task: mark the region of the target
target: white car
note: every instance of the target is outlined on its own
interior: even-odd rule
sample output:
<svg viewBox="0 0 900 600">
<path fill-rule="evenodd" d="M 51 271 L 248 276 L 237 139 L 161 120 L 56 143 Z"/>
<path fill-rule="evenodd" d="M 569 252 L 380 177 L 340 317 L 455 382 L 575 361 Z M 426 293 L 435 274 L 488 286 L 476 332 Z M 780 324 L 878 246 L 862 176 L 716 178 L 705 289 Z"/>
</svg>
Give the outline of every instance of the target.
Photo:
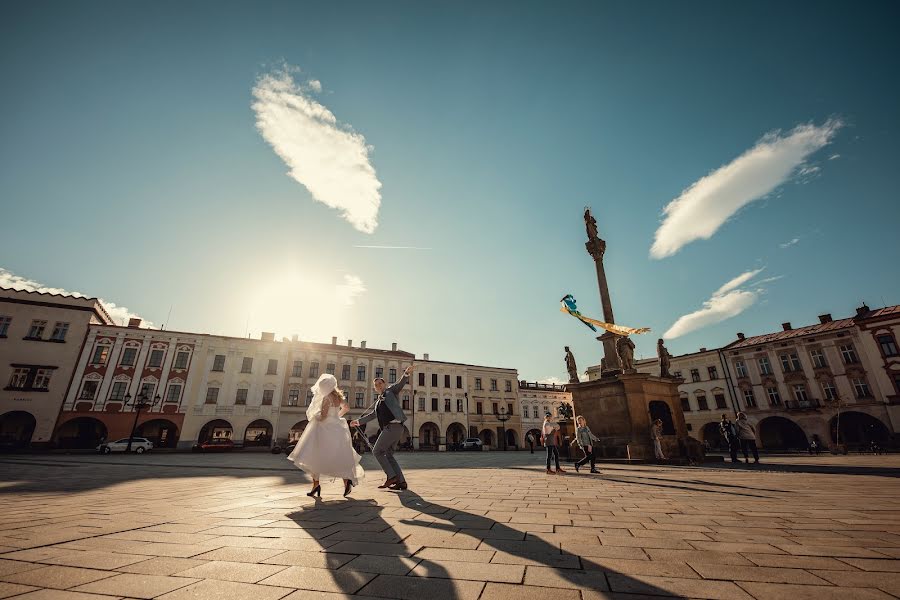
<svg viewBox="0 0 900 600">
<path fill-rule="evenodd" d="M 129 438 L 123 438 L 112 442 L 106 442 L 101 444 L 97 447 L 97 451 L 101 453 L 106 454 L 113 452 L 125 452 L 128 446 Z M 131 439 L 131 450 L 136 453 L 140 454 L 153 449 L 153 443 L 145 438 L 135 437 Z"/>
<path fill-rule="evenodd" d="M 481 450 L 483 445 L 482 439 L 475 437 L 477 438 L 468 438 L 463 441 L 461 445 L 462 450 Z"/>
</svg>

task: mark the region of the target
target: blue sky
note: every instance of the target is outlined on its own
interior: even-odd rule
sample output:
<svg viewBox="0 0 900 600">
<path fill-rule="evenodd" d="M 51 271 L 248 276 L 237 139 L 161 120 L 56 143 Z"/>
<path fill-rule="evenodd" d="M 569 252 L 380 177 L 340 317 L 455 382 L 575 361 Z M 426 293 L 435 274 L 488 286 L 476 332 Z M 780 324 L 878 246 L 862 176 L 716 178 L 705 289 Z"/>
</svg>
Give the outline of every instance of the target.
<svg viewBox="0 0 900 600">
<path fill-rule="evenodd" d="M 569 344 L 581 366 L 598 363 L 602 351 L 586 328 L 558 313 L 558 299 L 572 292 L 586 315 L 601 317 L 591 261 L 584 249 L 583 206 L 591 205 L 608 246 L 606 265 L 618 323 L 654 330 L 637 338 L 637 354 L 652 355 L 656 339 L 684 316 L 713 306 L 667 343 L 674 354 L 728 343 L 737 331 L 753 334 L 813 322 L 823 311 L 846 316 L 864 299 L 871 306 L 900 303 L 897 193 L 900 42 L 893 29 L 900 13 L 897 3 L 851 3 L 585 2 L 551 3 L 5 2 L 0 8 L 0 192 L 3 232 L 0 238 L 0 268 L 45 285 L 101 296 L 159 324 L 175 329 L 237 335 L 270 330 L 325 342 L 333 335 L 386 348 L 391 342 L 438 359 L 517 367 L 526 378 L 563 377 L 562 347 Z M 364 137 L 361 162 L 372 167 L 380 201 L 373 233 L 366 233 L 320 201 L 294 177 L 271 137 L 294 130 L 278 126 L 266 138 L 253 105 L 262 78 L 283 73 L 286 64 L 297 95 L 327 109 L 342 124 L 334 130 Z M 674 227 L 680 236 L 729 200 L 738 208 L 706 239 L 694 239 L 661 259 L 649 255 L 667 205 L 679 198 L 695 204 Z M 760 199 L 748 189 L 766 177 L 734 175 L 759 155 L 775 188 Z M 786 149 L 788 176 L 773 176 L 772 149 Z M 819 133 L 818 143 L 797 151 L 796 127 Z M 414 246 L 428 250 L 372 249 L 359 245 Z M 739 313 L 717 322 L 717 309 Z"/>
</svg>

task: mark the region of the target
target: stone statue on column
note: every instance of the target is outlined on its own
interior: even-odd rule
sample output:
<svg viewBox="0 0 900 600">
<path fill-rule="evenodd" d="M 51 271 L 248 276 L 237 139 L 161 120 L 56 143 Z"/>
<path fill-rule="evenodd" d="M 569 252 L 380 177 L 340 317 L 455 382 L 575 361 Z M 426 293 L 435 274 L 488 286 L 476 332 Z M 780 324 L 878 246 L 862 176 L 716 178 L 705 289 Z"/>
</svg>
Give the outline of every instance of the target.
<svg viewBox="0 0 900 600">
<path fill-rule="evenodd" d="M 578 371 L 574 357 L 569 347 L 565 345 L 565 361 L 569 377 L 569 384 L 580 383 Z"/>
<path fill-rule="evenodd" d="M 664 339 L 658 339 L 657 348 L 658 358 L 660 370 L 660 377 L 671 377 L 669 370 L 671 363 L 671 356 L 664 345 Z"/>
<path fill-rule="evenodd" d="M 619 336 L 616 341 L 616 350 L 623 373 L 632 373 L 636 372 L 634 365 L 634 357 L 635 343 L 627 336 Z"/>
</svg>

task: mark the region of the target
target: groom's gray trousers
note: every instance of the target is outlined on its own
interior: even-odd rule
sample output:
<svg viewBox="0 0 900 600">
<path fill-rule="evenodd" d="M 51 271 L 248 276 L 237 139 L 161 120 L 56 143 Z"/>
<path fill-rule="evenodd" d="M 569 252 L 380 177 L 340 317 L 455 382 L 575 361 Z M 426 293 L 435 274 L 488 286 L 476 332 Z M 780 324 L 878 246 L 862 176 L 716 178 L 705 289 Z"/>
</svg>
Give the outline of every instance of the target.
<svg viewBox="0 0 900 600">
<path fill-rule="evenodd" d="M 394 457 L 394 452 L 404 433 L 404 426 L 399 423 L 391 423 L 384 426 L 373 448 L 373 453 L 388 478 L 396 478 L 400 481 L 406 481 L 401 469 Z"/>
</svg>

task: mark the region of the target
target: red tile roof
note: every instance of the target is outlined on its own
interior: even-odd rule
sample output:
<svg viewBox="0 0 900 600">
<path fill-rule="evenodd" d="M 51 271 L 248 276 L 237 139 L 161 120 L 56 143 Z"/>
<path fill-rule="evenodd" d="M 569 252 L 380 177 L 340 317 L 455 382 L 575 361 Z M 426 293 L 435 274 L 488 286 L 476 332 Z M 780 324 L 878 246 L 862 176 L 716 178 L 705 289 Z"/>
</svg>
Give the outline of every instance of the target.
<svg viewBox="0 0 900 600">
<path fill-rule="evenodd" d="M 896 314 L 900 317 L 900 305 L 895 305 L 869 311 L 856 317 L 842 319 L 781 331 L 754 336 L 732 342 L 724 347 L 729 349 L 753 346 L 838 330 L 850 328 L 855 326 L 856 321 Z"/>
</svg>

